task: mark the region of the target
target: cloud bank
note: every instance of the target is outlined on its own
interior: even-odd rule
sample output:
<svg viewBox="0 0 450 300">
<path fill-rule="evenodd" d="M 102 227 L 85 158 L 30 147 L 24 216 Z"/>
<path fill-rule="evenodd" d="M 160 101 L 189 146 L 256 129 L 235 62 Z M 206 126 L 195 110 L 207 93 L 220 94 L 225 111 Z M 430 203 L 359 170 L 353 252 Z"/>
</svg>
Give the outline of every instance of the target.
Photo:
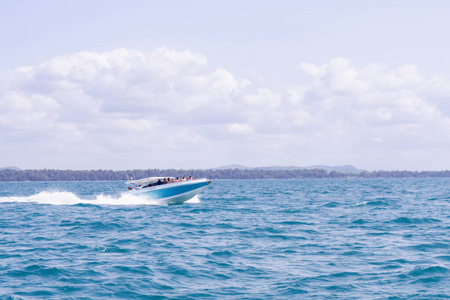
<svg viewBox="0 0 450 300">
<path fill-rule="evenodd" d="M 264 85 L 262 80 L 237 79 L 228 70 L 209 67 L 206 56 L 197 53 L 160 48 L 152 52 L 122 49 L 104 53 L 83 52 L 56 57 L 37 66 L 17 68 L 0 74 L 0 139 L 1 165 L 17 165 L 22 168 L 121 169 L 146 168 L 206 168 L 235 163 L 253 166 L 277 165 L 350 164 L 369 169 L 450 169 L 450 78 L 423 75 L 416 65 L 406 65 L 395 68 L 382 64 L 372 64 L 356 69 L 348 59 L 338 57 L 323 65 L 301 62 L 297 68 L 303 81 L 287 83 L 283 90 L 274 90 Z"/>
</svg>

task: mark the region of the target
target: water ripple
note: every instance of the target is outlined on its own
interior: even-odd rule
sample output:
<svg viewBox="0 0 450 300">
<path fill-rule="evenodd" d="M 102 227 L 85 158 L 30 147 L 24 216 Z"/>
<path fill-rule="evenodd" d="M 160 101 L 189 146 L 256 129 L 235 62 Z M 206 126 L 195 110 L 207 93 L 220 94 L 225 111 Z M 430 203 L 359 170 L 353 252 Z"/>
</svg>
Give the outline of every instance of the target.
<svg viewBox="0 0 450 300">
<path fill-rule="evenodd" d="M 0 299 L 7 299 L 249 299 L 450 299 L 450 240 L 449 179 L 428 179 L 273 180 L 214 181 L 200 196 L 198 201 L 177 206 L 165 206 L 132 202 L 109 203 L 117 198 L 102 194 L 104 182 L 36 183 L 0 183 Z M 123 182 L 109 183 L 111 190 L 122 191 Z"/>
</svg>

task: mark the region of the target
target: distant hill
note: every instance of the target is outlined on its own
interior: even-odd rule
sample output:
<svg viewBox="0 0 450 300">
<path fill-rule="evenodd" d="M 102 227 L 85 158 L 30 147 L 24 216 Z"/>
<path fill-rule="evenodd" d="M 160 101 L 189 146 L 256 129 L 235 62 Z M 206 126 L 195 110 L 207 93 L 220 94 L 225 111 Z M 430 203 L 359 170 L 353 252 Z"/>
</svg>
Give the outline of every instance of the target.
<svg viewBox="0 0 450 300">
<path fill-rule="evenodd" d="M 241 165 L 236 164 L 230 165 L 214 168 L 211 170 L 224 170 L 229 169 L 248 170 L 299 170 L 306 169 L 302 167 L 288 166 L 278 166 L 258 167 L 249 167 Z"/>
<path fill-rule="evenodd" d="M 11 167 L 0 167 L 0 170 L 12 170 L 21 171 L 21 169 L 17 167 L 13 166 L 9 166 Z"/>
<path fill-rule="evenodd" d="M 335 171 L 335 172 L 356 174 L 366 171 L 362 169 L 358 169 L 353 166 L 349 165 L 339 166 L 315 165 L 306 167 L 288 166 L 279 166 L 257 167 L 249 167 L 241 165 L 235 164 L 231 165 L 214 168 L 211 170 L 224 170 L 228 169 L 249 170 L 289 170 L 287 171 L 296 170 L 305 170 L 320 169 L 329 172 Z"/>
<path fill-rule="evenodd" d="M 222 170 L 231 169 L 248 170 L 252 170 L 256 168 L 246 167 L 242 165 L 232 164 L 234 165 L 230 165 L 214 168 L 211 169 L 214 170 Z"/>
<path fill-rule="evenodd" d="M 290 166 L 271 166 L 267 167 L 258 167 L 254 169 L 261 170 L 301 170 L 306 169 L 302 167 Z"/>
<path fill-rule="evenodd" d="M 337 166 L 316 165 L 313 166 L 311 166 L 304 168 L 307 169 L 321 169 L 325 170 L 329 172 L 334 171 L 342 173 L 350 173 L 357 174 L 363 172 L 367 171 L 366 170 L 360 169 L 355 168 L 355 167 L 350 165 L 338 166 Z"/>
</svg>

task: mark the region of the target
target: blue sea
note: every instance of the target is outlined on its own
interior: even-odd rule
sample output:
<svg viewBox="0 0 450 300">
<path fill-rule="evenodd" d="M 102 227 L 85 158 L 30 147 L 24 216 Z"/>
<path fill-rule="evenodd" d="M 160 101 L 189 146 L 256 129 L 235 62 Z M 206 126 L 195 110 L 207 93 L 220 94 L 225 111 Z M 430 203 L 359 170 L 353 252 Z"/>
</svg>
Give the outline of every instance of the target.
<svg viewBox="0 0 450 300">
<path fill-rule="evenodd" d="M 131 199 L 119 194 L 127 189 L 122 181 L 68 182 L 0 182 L 0 299 L 343 299 L 450 299 L 450 179 L 443 178 L 423 179 L 329 179 L 307 180 L 215 180 L 197 197 L 184 204 L 169 206 L 144 199 Z"/>
</svg>

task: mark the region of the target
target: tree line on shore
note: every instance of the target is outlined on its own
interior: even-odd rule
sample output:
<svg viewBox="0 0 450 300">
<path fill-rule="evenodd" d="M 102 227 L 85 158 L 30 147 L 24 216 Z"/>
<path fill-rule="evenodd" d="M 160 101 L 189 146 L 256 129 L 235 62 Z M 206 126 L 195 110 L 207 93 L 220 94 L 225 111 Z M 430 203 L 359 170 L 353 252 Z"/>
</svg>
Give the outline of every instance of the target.
<svg viewBox="0 0 450 300">
<path fill-rule="evenodd" d="M 284 170 L 253 170 L 231 169 L 214 170 L 210 169 L 200 170 L 150 169 L 118 171 L 110 170 L 58 170 L 52 169 L 30 170 L 17 170 L 5 169 L 0 171 L 0 181 L 80 181 L 113 180 L 128 180 L 132 178 L 136 179 L 155 176 L 162 177 L 166 177 L 175 176 L 179 177 L 186 176 L 192 176 L 196 178 L 223 179 L 274 179 L 341 178 L 416 178 L 439 177 L 450 177 L 450 170 L 440 171 L 366 171 L 358 173 L 345 173 L 333 171 L 328 172 L 322 169 Z"/>
</svg>

